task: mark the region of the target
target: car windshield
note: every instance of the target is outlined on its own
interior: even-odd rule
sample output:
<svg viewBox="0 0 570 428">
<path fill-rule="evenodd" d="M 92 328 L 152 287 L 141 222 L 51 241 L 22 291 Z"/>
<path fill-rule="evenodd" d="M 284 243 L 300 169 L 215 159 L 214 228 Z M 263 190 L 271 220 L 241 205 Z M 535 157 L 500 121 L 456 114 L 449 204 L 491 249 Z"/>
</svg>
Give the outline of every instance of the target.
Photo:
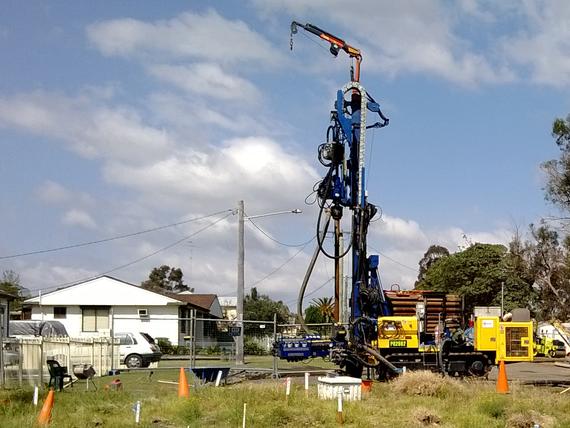
<svg viewBox="0 0 570 428">
<path fill-rule="evenodd" d="M 140 334 L 151 344 L 154 344 L 155 342 L 154 340 L 149 334 L 141 332 Z"/>
</svg>

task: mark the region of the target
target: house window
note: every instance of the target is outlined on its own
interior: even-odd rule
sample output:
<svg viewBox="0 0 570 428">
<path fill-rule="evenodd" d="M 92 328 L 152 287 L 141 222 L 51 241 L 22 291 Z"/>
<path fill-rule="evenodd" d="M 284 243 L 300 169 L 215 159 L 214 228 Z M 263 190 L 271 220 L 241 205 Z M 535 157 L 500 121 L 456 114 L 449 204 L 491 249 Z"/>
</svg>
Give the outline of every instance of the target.
<svg viewBox="0 0 570 428">
<path fill-rule="evenodd" d="M 188 321 L 182 319 L 180 320 L 179 321 L 179 331 L 181 334 L 185 334 L 189 331 L 187 327 Z M 185 308 L 181 307 L 179 307 L 179 318 L 186 318 L 187 316 L 187 312 Z"/>
<path fill-rule="evenodd" d="M 91 307 L 83 307 L 82 310 L 82 331 L 87 332 L 95 332 L 103 330 L 109 329 L 109 308 Z"/>
<path fill-rule="evenodd" d="M 65 319 L 66 317 L 66 307 L 57 307 L 57 306 L 53 308 L 53 318 L 56 319 Z"/>
</svg>

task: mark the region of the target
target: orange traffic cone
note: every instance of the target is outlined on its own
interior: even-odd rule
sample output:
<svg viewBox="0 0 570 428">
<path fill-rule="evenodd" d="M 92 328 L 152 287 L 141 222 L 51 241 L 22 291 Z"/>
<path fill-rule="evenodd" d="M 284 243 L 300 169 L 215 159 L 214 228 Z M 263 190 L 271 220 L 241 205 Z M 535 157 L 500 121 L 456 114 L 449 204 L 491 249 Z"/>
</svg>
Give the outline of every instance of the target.
<svg viewBox="0 0 570 428">
<path fill-rule="evenodd" d="M 43 404 L 42 408 L 38 417 L 38 424 L 43 425 L 49 425 L 51 418 L 51 414 L 54 403 L 54 389 L 50 388 L 46 399 Z"/>
<path fill-rule="evenodd" d="M 496 392 L 500 393 L 505 394 L 509 392 L 509 390 L 506 372 L 505 364 L 503 360 L 500 360 L 499 365 L 499 370 L 496 387 Z"/>
<path fill-rule="evenodd" d="M 187 379 L 184 368 L 181 367 L 180 370 L 178 384 L 178 397 L 188 398 L 189 396 L 189 391 Z"/>
</svg>

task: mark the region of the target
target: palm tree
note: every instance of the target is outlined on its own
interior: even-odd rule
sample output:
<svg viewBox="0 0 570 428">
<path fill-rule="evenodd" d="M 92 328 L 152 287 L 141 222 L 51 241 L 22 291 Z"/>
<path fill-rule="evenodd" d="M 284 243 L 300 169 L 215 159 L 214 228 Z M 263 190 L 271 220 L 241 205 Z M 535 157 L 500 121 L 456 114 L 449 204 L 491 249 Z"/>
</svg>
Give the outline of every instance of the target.
<svg viewBox="0 0 570 428">
<path fill-rule="evenodd" d="M 325 297 L 312 300 L 312 304 L 316 307 L 326 323 L 332 322 L 334 315 L 334 307 L 333 298 L 329 297 Z"/>
</svg>

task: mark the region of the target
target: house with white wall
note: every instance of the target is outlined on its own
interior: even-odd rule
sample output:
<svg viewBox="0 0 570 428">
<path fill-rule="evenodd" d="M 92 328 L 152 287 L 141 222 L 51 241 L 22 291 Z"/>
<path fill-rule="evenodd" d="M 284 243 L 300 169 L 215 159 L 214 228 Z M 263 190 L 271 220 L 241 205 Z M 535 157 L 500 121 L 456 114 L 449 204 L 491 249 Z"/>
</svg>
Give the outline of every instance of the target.
<svg viewBox="0 0 570 428">
<path fill-rule="evenodd" d="M 156 338 L 158 337 L 167 338 L 172 344 L 183 344 L 183 337 L 180 333 L 183 321 L 179 319 L 181 313 L 187 313 L 189 308 L 198 311 L 205 317 L 210 317 L 208 309 L 192 304 L 190 298 L 186 297 L 179 298 L 177 294 L 161 294 L 109 276 L 103 276 L 28 299 L 23 303 L 31 308 L 31 320 L 57 320 L 64 324 L 71 337 L 110 336 L 112 329 L 115 333 L 124 332 L 145 332 Z"/>
</svg>

